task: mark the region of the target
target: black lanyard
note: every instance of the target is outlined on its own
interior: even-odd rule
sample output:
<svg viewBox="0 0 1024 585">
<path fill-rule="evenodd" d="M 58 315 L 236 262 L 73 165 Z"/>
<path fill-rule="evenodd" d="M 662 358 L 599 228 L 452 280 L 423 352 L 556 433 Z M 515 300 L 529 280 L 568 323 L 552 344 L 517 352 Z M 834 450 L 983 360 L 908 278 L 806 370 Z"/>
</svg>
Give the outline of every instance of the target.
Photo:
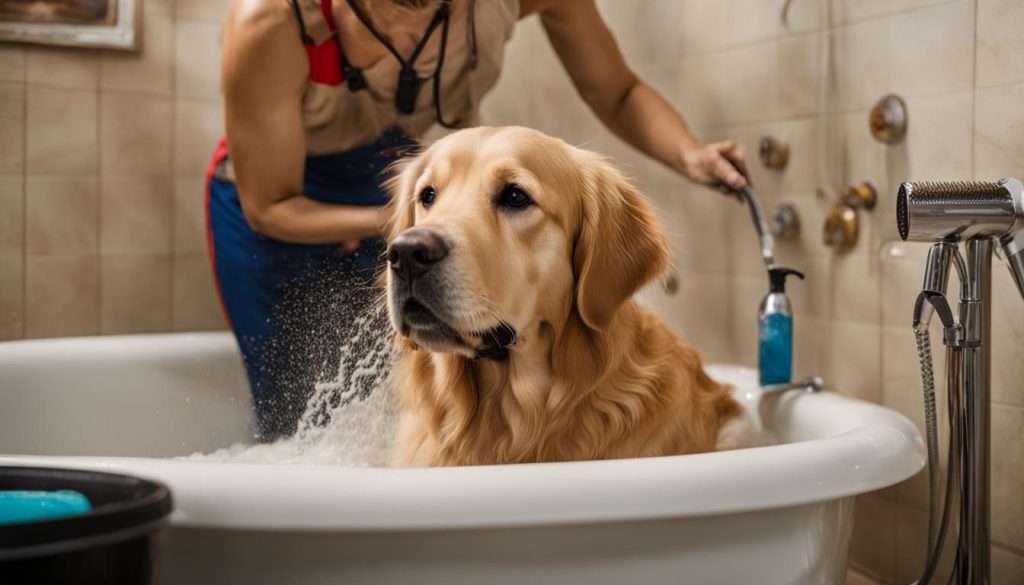
<svg viewBox="0 0 1024 585">
<path fill-rule="evenodd" d="M 433 74 L 433 98 L 435 111 L 438 123 L 445 128 L 455 128 L 456 121 L 450 123 L 445 120 L 441 111 L 441 98 L 440 93 L 441 77 L 448 38 L 451 0 L 442 0 L 426 30 L 407 61 L 405 60 L 380 32 L 375 28 L 367 15 L 358 4 L 358 0 L 348 0 L 349 6 L 363 24 L 381 44 L 385 46 L 401 66 L 395 96 L 395 107 L 400 114 L 413 114 L 422 84 L 426 79 L 419 77 L 415 69 L 415 63 L 434 32 L 440 25 L 442 29 L 440 50 L 437 65 Z M 333 36 L 339 50 L 342 73 L 351 91 L 355 92 L 367 88 L 367 83 L 362 70 L 350 64 L 341 45 L 337 29 Z"/>
</svg>

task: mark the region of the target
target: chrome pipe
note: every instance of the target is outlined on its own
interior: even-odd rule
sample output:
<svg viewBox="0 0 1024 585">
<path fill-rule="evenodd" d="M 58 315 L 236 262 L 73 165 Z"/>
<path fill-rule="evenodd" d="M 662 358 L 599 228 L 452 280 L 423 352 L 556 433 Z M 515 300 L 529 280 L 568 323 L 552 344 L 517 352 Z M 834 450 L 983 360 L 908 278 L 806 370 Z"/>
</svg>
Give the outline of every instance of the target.
<svg viewBox="0 0 1024 585">
<path fill-rule="evenodd" d="M 966 246 L 971 298 L 961 300 L 961 321 L 964 331 L 963 376 L 963 415 L 967 442 L 963 457 L 965 472 L 963 479 L 964 490 L 962 502 L 962 553 L 959 582 L 965 585 L 985 585 L 989 584 L 990 566 L 989 542 L 990 538 L 990 465 L 991 437 L 990 428 L 991 406 L 990 370 L 991 334 L 991 274 L 993 243 L 990 238 L 976 238 L 967 241 Z"/>
</svg>

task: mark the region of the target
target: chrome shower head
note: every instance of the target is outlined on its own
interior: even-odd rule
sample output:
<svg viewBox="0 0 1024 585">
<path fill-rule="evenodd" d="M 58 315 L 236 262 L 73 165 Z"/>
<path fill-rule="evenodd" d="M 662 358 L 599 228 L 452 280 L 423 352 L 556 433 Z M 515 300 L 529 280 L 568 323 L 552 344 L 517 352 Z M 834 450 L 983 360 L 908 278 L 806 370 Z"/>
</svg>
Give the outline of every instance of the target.
<svg viewBox="0 0 1024 585">
<path fill-rule="evenodd" d="M 998 239 L 1005 259 L 1021 295 L 1024 299 L 1024 185 L 1017 179 L 1008 178 L 995 182 L 908 182 L 901 184 L 897 197 L 897 224 L 902 240 L 935 242 L 942 241 L 957 241 L 980 237 L 993 237 Z"/>
</svg>

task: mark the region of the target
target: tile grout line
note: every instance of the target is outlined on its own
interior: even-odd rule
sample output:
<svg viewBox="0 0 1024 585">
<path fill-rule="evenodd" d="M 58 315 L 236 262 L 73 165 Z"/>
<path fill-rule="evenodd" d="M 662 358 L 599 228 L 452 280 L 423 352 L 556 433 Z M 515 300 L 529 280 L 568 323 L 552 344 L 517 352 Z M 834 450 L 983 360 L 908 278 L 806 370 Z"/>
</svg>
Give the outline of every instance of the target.
<svg viewBox="0 0 1024 585">
<path fill-rule="evenodd" d="M 170 123 L 171 127 L 171 141 L 170 166 L 171 186 L 169 212 L 170 233 L 169 262 L 169 301 L 167 331 L 176 331 L 176 307 L 175 298 L 176 270 L 178 263 L 177 244 L 177 205 L 177 170 L 178 130 L 177 122 L 178 112 L 177 72 L 178 62 L 177 49 L 179 19 L 177 8 L 177 0 L 170 0 L 171 41 L 170 54 L 171 67 L 170 71 L 171 83 L 170 91 L 171 107 Z"/>
<path fill-rule="evenodd" d="M 96 123 L 96 210 L 96 237 L 95 252 L 97 259 L 97 292 L 96 335 L 102 334 L 102 318 L 104 303 L 104 283 L 103 274 L 104 258 L 102 253 L 103 219 L 103 147 L 102 143 L 103 103 L 102 81 L 100 77 L 102 73 L 102 68 L 100 63 L 101 55 L 96 60 L 97 73 L 96 102 L 97 106 Z"/>
<path fill-rule="evenodd" d="M 970 168 L 972 179 L 977 177 L 976 144 L 977 122 L 977 108 L 976 108 L 978 88 L 977 84 L 978 70 L 978 37 L 980 32 L 978 25 L 978 13 L 979 9 L 978 0 L 973 0 L 974 9 L 973 14 L 973 33 L 972 79 L 971 82 L 972 87 L 971 98 L 971 138 L 970 161 Z"/>
<path fill-rule="evenodd" d="M 21 274 L 22 282 L 21 309 L 22 313 L 21 326 L 21 338 L 27 338 L 28 332 L 28 268 L 28 216 L 27 209 L 28 205 L 27 188 L 28 166 L 27 150 L 28 134 L 28 93 L 27 70 L 27 51 L 22 50 L 22 63 L 24 76 L 22 80 L 22 174 L 21 179 L 22 219 L 22 229 Z"/>
</svg>

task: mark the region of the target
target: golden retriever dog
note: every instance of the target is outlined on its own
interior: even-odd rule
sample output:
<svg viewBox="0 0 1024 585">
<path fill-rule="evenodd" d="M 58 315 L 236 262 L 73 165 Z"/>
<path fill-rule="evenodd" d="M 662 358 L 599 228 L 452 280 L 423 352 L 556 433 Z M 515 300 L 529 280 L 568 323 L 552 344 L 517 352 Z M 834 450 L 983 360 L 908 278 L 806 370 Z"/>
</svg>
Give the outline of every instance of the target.
<svg viewBox="0 0 1024 585">
<path fill-rule="evenodd" d="M 441 139 L 420 154 L 399 164 L 390 183 L 393 205 L 385 280 L 389 315 L 402 346 L 395 379 L 401 406 L 395 463 L 413 466 L 469 465 L 636 457 L 707 452 L 730 441 L 727 424 L 744 418 L 729 389 L 705 374 L 698 352 L 630 298 L 668 267 L 667 244 L 644 197 L 604 158 L 527 128 L 510 127 L 465 129 Z"/>
</svg>

